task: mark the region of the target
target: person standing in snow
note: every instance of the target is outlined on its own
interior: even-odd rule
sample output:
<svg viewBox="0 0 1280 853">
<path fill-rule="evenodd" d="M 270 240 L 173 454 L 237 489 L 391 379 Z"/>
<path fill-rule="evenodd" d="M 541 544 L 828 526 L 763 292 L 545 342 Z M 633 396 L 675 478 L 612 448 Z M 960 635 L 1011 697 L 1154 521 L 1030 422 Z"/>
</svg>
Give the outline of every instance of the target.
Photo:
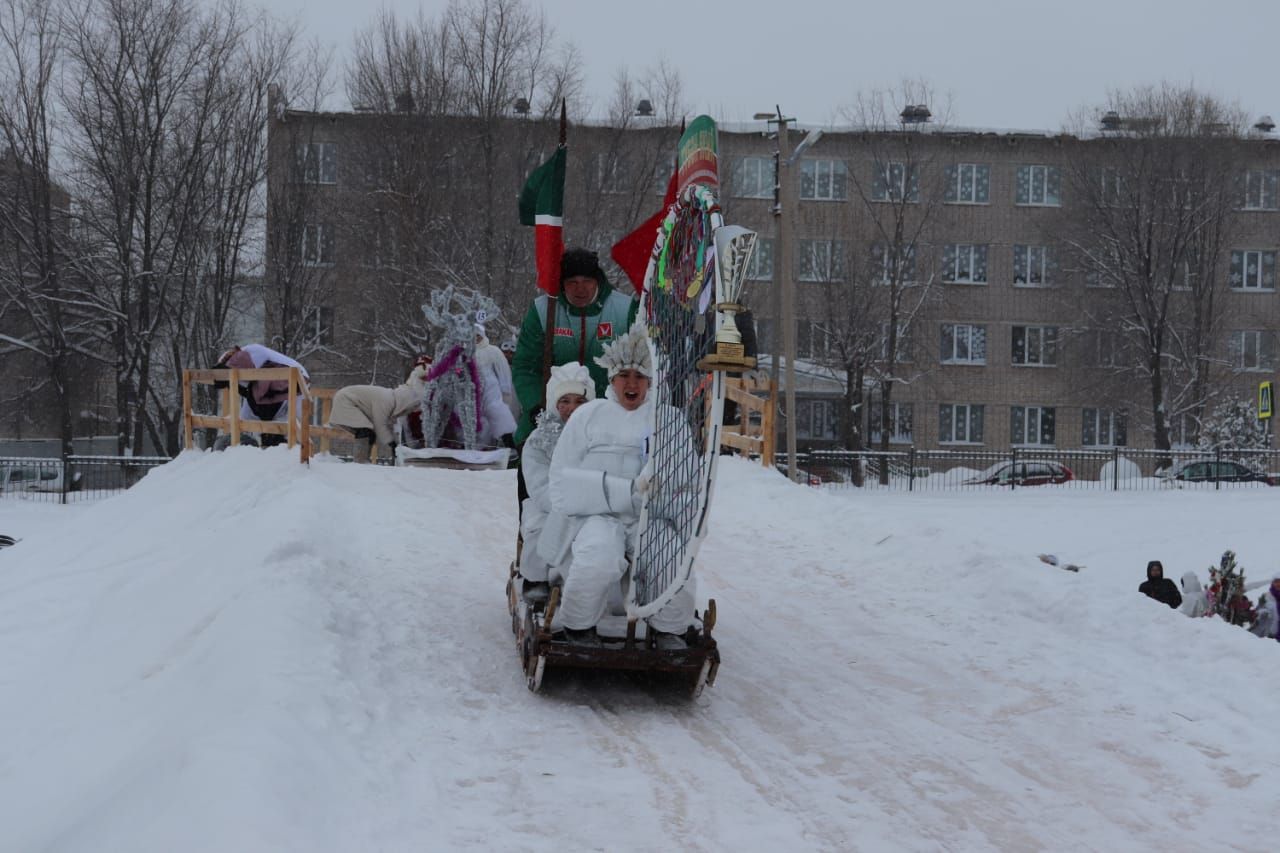
<svg viewBox="0 0 1280 853">
<path fill-rule="evenodd" d="M 1280 572 L 1276 572 L 1273 576 L 1267 589 L 1262 595 L 1257 610 L 1257 618 L 1250 630 L 1259 637 L 1280 640 Z"/>
<path fill-rule="evenodd" d="M 612 288 L 600 266 L 597 254 L 582 248 L 572 248 L 563 253 L 560 264 L 560 292 L 556 299 L 552 354 L 552 366 L 574 361 L 586 365 L 594 381 L 597 397 L 604 394 L 609 378 L 594 360 L 603 353 L 603 346 L 630 328 L 640 307 L 638 301 Z M 520 446 L 534 429 L 534 417 L 544 404 L 544 349 L 548 294 L 541 294 L 534 301 L 522 322 L 512 363 L 515 390 L 521 410 L 520 421 L 514 436 L 515 445 Z"/>
<path fill-rule="evenodd" d="M 372 385 L 345 386 L 335 393 L 328 424 L 345 428 L 355 435 L 354 461 L 358 463 L 370 463 L 372 446 L 376 442 L 379 454 L 393 459 L 396 445 L 396 421 L 420 407 L 425 387 L 426 365 L 416 365 L 405 383 L 393 389 Z"/>
<path fill-rule="evenodd" d="M 240 418 L 270 422 L 285 422 L 288 416 L 289 384 L 287 380 L 255 380 L 239 382 L 241 409 Z M 309 375 L 304 367 L 296 360 L 260 344 L 248 344 L 242 347 L 237 346 L 223 353 L 213 368 L 258 369 L 292 367 L 298 368 L 304 385 L 309 381 Z M 274 434 L 262 434 L 261 446 L 265 448 L 285 443 L 287 436 Z M 293 414 L 296 418 L 301 416 L 299 399 L 299 410 Z M 219 439 L 219 445 L 224 441 L 225 436 Z"/>
<path fill-rule="evenodd" d="M 482 384 L 483 419 L 487 430 L 496 441 L 484 442 L 490 444 L 500 443 L 508 447 L 513 447 L 513 434 L 516 428 L 516 417 L 520 411 L 514 393 L 511 369 L 507 360 L 499 349 L 490 344 L 483 325 L 477 323 L 474 359 L 477 373 Z M 499 402 L 505 411 L 498 407 Z"/>
<path fill-rule="evenodd" d="M 1158 560 L 1151 560 L 1147 566 L 1147 580 L 1139 586 L 1139 592 L 1165 604 L 1171 608 L 1177 609 L 1182 604 L 1182 597 L 1173 581 L 1164 577 L 1162 563 Z"/>
<path fill-rule="evenodd" d="M 521 534 L 523 542 L 519 565 L 523 593 L 528 601 L 545 601 L 547 596 L 550 565 L 538 552 L 538 540 L 551 509 L 548 491 L 550 466 L 553 453 L 564 426 L 577 408 L 595 398 L 594 383 L 586 367 L 575 361 L 565 365 L 553 367 L 546 391 L 546 399 L 552 403 L 552 407 L 538 415 L 536 428 L 526 440 L 521 457 L 521 469 L 529 494 L 523 503 L 521 515 Z"/>
<path fill-rule="evenodd" d="M 1182 603 L 1179 608 L 1180 612 L 1191 617 L 1201 617 L 1211 614 L 1207 592 L 1203 589 L 1198 577 L 1194 571 L 1188 571 L 1181 577 L 1182 593 Z"/>
<path fill-rule="evenodd" d="M 645 327 L 640 322 L 605 348 L 598 361 L 610 377 L 605 399 L 584 404 L 564 427 L 551 459 L 548 489 L 552 511 L 541 534 L 538 550 L 551 566 L 567 566 L 558 616 L 567 640 L 586 645 L 600 645 L 596 627 L 617 595 L 638 526 L 639 509 L 654 483 L 644 472 L 654 416 L 648 394 L 653 374 L 653 362 Z M 656 633 L 656 644 L 662 649 L 685 648 L 681 635 L 694 622 L 694 584 L 692 576 L 668 605 L 648 619 L 648 627 Z M 670 491 L 679 484 L 663 484 Z M 690 452 L 693 442 L 686 436 Z"/>
</svg>

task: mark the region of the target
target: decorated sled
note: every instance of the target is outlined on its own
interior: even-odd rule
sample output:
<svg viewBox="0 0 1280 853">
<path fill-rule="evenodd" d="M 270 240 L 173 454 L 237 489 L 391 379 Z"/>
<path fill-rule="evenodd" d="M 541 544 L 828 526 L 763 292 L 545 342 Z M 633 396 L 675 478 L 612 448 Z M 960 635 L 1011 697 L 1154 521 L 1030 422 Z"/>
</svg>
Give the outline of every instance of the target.
<svg viewBox="0 0 1280 853">
<path fill-rule="evenodd" d="M 685 681 L 694 697 L 714 681 L 721 657 L 712 634 L 717 616 L 713 599 L 683 636 L 686 649 L 658 648 L 644 621 L 667 605 L 690 581 L 695 557 L 707 530 L 707 519 L 720 446 L 727 372 L 753 368 L 754 359 L 746 355 L 734 321 L 738 297 L 756 240 L 755 232 L 724 225 L 717 199 L 716 127 L 708 116 L 695 118 L 679 142 L 677 194 L 656 232 L 644 280 L 642 304 L 655 370 L 650 386 L 654 417 L 645 474 L 653 484 L 641 506 L 636 543 L 624 581 L 624 606 L 597 626 L 600 645 L 575 644 L 559 638 L 554 629 L 560 590 L 552 587 L 546 603 L 524 599 L 518 558 L 512 563 L 507 592 L 513 631 L 529 688 L 538 691 L 547 672 L 559 669 L 627 670 L 670 674 Z"/>
</svg>

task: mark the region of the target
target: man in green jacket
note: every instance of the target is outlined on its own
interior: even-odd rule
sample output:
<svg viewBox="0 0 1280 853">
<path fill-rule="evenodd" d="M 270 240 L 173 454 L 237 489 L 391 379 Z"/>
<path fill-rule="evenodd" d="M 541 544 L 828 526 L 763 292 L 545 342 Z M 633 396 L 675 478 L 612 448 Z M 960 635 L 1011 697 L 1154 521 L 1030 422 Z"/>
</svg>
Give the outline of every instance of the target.
<svg viewBox="0 0 1280 853">
<path fill-rule="evenodd" d="M 588 366 L 598 397 L 603 397 L 608 384 L 607 372 L 595 362 L 595 357 L 602 354 L 604 345 L 625 334 L 630 328 L 639 308 L 638 301 L 613 289 L 608 282 L 595 253 L 581 248 L 565 250 L 561 258 L 560 293 L 557 297 L 552 356 L 554 366 L 576 361 Z M 544 339 L 548 296 L 544 294 L 537 297 L 525 317 L 520 330 L 512 368 L 514 386 L 522 411 L 515 438 L 518 447 L 534 429 L 534 412 L 542 407 L 546 383 L 543 376 Z"/>
</svg>

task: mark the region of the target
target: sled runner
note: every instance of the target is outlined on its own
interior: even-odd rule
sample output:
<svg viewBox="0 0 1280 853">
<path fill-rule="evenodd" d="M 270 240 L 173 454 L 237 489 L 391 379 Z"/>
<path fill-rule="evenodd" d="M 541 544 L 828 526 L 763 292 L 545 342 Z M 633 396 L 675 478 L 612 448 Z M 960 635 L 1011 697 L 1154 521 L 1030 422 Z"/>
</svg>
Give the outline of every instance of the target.
<svg viewBox="0 0 1280 853">
<path fill-rule="evenodd" d="M 609 620 L 600 625 L 601 645 L 580 645 L 561 638 L 551 629 L 560 595 L 559 587 L 552 588 L 549 600 L 539 603 L 527 601 L 521 594 L 521 580 L 513 561 L 507 586 L 508 604 L 519 657 L 530 691 L 540 692 L 547 671 L 579 669 L 627 671 L 660 674 L 687 685 L 690 698 L 698 697 L 705 686 L 714 683 L 721 657 L 711 633 L 715 624 L 715 601 L 710 600 L 696 625 L 690 628 L 683 637 L 687 647 L 679 650 L 656 649 L 652 635 L 646 635 L 643 622 L 628 620 L 620 636 L 611 635 Z"/>
</svg>

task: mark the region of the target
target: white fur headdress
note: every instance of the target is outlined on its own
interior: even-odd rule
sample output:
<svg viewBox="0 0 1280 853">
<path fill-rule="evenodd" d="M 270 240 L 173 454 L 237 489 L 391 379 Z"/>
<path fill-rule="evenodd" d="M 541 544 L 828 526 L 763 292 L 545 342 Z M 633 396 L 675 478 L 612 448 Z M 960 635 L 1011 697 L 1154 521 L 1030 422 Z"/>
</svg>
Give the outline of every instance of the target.
<svg viewBox="0 0 1280 853">
<path fill-rule="evenodd" d="M 638 319 L 627 332 L 604 347 L 602 355 L 596 358 L 596 363 L 607 369 L 610 381 L 622 370 L 633 369 L 650 378 L 653 376 L 653 364 L 646 326 Z"/>
<path fill-rule="evenodd" d="M 552 367 L 548 383 L 546 400 L 548 408 L 553 408 L 562 395 L 570 393 L 579 394 L 589 400 L 595 399 L 595 385 L 586 366 L 575 361 Z"/>
</svg>

